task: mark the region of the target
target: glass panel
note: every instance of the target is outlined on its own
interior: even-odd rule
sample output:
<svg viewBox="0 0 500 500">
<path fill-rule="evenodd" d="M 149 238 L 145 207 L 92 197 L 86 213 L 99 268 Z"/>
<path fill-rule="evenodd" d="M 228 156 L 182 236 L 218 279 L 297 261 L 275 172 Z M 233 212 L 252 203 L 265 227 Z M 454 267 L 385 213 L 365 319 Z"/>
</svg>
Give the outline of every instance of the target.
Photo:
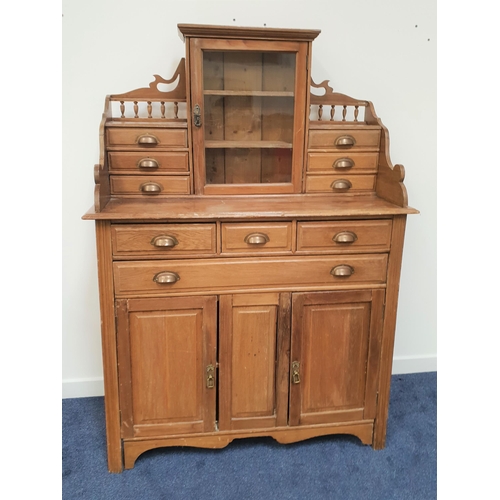
<svg viewBox="0 0 500 500">
<path fill-rule="evenodd" d="M 291 183 L 292 159 L 292 149 L 277 148 L 206 148 L 206 166 L 207 184 L 220 184 Z"/>
<path fill-rule="evenodd" d="M 262 52 L 244 51 L 217 52 L 203 51 L 203 69 L 204 91 L 222 90 L 229 91 L 248 91 L 289 92 L 293 95 L 295 84 L 295 63 L 296 53 L 287 52 Z"/>
<path fill-rule="evenodd" d="M 205 134 L 206 184 L 291 183 L 293 129 L 294 117 L 295 53 L 271 52 L 212 52 L 204 51 L 203 58 L 204 102 L 203 123 Z"/>
</svg>

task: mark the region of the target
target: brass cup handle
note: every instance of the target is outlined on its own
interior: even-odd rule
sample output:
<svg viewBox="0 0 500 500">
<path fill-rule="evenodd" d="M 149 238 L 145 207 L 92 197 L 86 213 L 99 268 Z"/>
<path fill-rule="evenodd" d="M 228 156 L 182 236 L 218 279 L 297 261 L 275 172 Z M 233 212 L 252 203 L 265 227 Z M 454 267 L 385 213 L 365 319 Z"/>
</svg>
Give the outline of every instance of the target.
<svg viewBox="0 0 500 500">
<path fill-rule="evenodd" d="M 244 242 L 251 245 L 264 245 L 271 240 L 269 238 L 267 234 L 261 233 L 252 233 L 250 234 L 249 234 L 245 237 Z"/>
<path fill-rule="evenodd" d="M 351 276 L 354 272 L 354 268 L 348 265 L 344 264 L 336 266 L 335 267 L 331 269 L 330 274 L 335 277 L 347 277 Z"/>
<path fill-rule="evenodd" d="M 334 190 L 346 190 L 351 188 L 352 184 L 349 180 L 345 179 L 338 179 L 332 183 L 330 187 Z"/>
<path fill-rule="evenodd" d="M 336 233 L 332 239 L 335 243 L 342 244 L 349 244 L 353 243 L 357 240 L 357 236 L 355 233 L 348 231 L 343 231 L 343 232 Z"/>
<path fill-rule="evenodd" d="M 159 184 L 154 182 L 147 182 L 142 184 L 141 183 L 140 189 L 143 193 L 152 194 L 156 194 L 161 192 L 163 187 Z"/>
<path fill-rule="evenodd" d="M 353 160 L 349 158 L 339 158 L 334 162 L 333 167 L 335 169 L 348 169 L 352 168 L 355 164 Z"/>
<path fill-rule="evenodd" d="M 337 146 L 354 146 L 356 143 L 355 138 L 349 135 L 344 135 L 346 136 L 341 136 L 336 139 L 335 144 Z"/>
<path fill-rule="evenodd" d="M 155 145 L 159 144 L 159 140 L 156 136 L 148 134 L 140 135 L 137 139 L 137 143 L 143 145 Z"/>
<path fill-rule="evenodd" d="M 171 284 L 175 283 L 180 280 L 180 278 L 178 274 L 174 272 L 166 271 L 165 271 L 157 273 L 153 278 L 153 282 L 154 281 L 159 284 Z"/>
<path fill-rule="evenodd" d="M 151 244 L 154 246 L 159 247 L 173 247 L 177 245 L 178 241 L 175 237 L 166 235 L 160 235 L 155 237 L 151 240 Z"/>
<path fill-rule="evenodd" d="M 146 168 L 151 169 L 158 168 L 159 164 L 157 160 L 150 158 L 144 158 L 139 161 L 137 165 L 140 168 Z"/>
</svg>

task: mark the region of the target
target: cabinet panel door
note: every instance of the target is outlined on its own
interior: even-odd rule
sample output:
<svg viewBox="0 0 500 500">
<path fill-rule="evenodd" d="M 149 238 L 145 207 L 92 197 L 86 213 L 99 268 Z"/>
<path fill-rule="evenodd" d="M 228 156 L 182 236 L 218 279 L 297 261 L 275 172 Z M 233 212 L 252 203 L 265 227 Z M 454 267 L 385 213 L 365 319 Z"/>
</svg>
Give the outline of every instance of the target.
<svg viewBox="0 0 500 500">
<path fill-rule="evenodd" d="M 290 294 L 282 294 L 280 308 L 280 295 L 276 293 L 261 294 L 229 295 L 220 297 L 220 315 L 221 319 L 219 345 L 219 387 L 220 391 L 219 404 L 219 430 L 272 427 L 286 424 L 287 414 L 287 374 L 283 375 L 286 365 L 282 359 L 278 360 L 278 352 L 287 341 L 287 329 L 289 339 L 289 322 L 285 317 L 289 312 Z"/>
<path fill-rule="evenodd" d="M 290 425 L 305 425 L 374 418 L 376 401 L 376 392 L 382 323 L 383 301 L 384 290 L 318 292 L 293 294 L 290 393 Z"/>
<path fill-rule="evenodd" d="M 177 434 L 181 433 L 215 431 L 216 367 L 216 297 L 191 297 L 189 298 L 141 299 L 117 300 L 118 350 L 119 362 L 120 396 L 122 412 L 122 438 Z"/>
</svg>

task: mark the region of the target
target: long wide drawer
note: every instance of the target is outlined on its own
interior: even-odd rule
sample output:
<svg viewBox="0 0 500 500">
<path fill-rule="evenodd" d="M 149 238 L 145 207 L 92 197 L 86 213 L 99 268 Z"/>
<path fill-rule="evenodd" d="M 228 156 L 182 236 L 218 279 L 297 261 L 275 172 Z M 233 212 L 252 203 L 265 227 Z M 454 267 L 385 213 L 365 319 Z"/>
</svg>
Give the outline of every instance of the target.
<svg viewBox="0 0 500 500">
<path fill-rule="evenodd" d="M 198 255 L 216 254 L 216 227 L 214 223 L 207 223 L 203 224 L 146 224 L 140 225 L 112 224 L 112 238 L 113 254 L 117 257 L 126 257 L 136 255 L 141 256 L 163 256 L 163 258 Z"/>
<path fill-rule="evenodd" d="M 230 288 L 309 286 L 343 285 L 353 283 L 381 284 L 386 280 L 387 254 L 375 254 L 373 255 L 350 255 L 322 257 L 241 258 L 201 259 L 192 261 L 178 260 L 148 262 L 132 261 L 113 263 L 116 294 L 123 296 L 136 294 L 159 293 L 177 291 L 199 291 Z"/>
</svg>

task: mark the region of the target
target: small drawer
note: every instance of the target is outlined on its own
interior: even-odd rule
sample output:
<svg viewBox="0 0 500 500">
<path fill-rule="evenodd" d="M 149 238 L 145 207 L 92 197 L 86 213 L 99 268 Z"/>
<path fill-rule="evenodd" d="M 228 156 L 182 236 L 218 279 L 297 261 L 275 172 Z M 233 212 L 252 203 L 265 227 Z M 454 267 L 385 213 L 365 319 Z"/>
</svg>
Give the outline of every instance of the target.
<svg viewBox="0 0 500 500">
<path fill-rule="evenodd" d="M 115 288 L 117 296 L 130 296 L 142 294 L 151 294 L 158 295 L 190 291 L 210 291 L 223 289 L 262 288 L 285 288 L 285 289 L 316 286 L 331 289 L 348 286 L 354 283 L 370 285 L 385 283 L 387 271 L 387 254 L 365 254 L 367 255 L 285 257 L 233 258 L 150 261 L 114 261 L 113 266 Z"/>
<path fill-rule="evenodd" d="M 292 225 L 290 221 L 283 223 L 222 223 L 222 253 L 270 253 L 287 252 L 291 253 L 292 247 Z"/>
<path fill-rule="evenodd" d="M 190 187 L 189 176 L 138 176 L 116 175 L 110 175 L 111 194 L 152 196 L 170 194 L 190 194 Z"/>
<path fill-rule="evenodd" d="M 309 148 L 333 148 L 339 150 L 347 150 L 361 148 L 367 148 L 378 149 L 380 138 L 380 129 L 362 130 L 345 128 L 347 129 L 319 130 L 310 130 L 309 135 Z"/>
<path fill-rule="evenodd" d="M 378 153 L 341 152 L 339 153 L 308 153 L 308 161 L 307 170 L 311 172 L 317 172 L 342 173 L 346 172 L 353 173 L 376 173 L 378 164 Z"/>
<path fill-rule="evenodd" d="M 130 146 L 147 149 L 153 148 L 172 147 L 187 147 L 187 129 L 138 128 L 128 127 L 130 128 L 108 128 L 107 132 L 108 146 Z"/>
<path fill-rule="evenodd" d="M 215 224 L 158 224 L 132 225 L 112 224 L 112 241 L 113 255 L 117 257 L 125 257 L 133 255 L 144 256 L 160 256 L 164 258 L 186 256 L 203 256 L 216 253 L 216 231 Z"/>
<path fill-rule="evenodd" d="M 306 175 L 306 192 L 327 192 L 340 193 L 362 191 L 374 191 L 376 175 Z"/>
<path fill-rule="evenodd" d="M 392 220 L 372 220 L 370 221 L 340 221 L 318 222 L 299 222 L 297 228 L 297 253 L 348 253 L 371 252 L 384 252 L 389 251 L 390 247 L 392 228 Z"/>
<path fill-rule="evenodd" d="M 168 152 L 158 151 L 153 154 L 145 154 L 145 152 L 110 152 L 108 156 L 109 160 L 109 170 L 114 171 L 114 170 L 146 173 L 165 172 L 187 172 L 189 168 L 187 152 Z"/>
</svg>

